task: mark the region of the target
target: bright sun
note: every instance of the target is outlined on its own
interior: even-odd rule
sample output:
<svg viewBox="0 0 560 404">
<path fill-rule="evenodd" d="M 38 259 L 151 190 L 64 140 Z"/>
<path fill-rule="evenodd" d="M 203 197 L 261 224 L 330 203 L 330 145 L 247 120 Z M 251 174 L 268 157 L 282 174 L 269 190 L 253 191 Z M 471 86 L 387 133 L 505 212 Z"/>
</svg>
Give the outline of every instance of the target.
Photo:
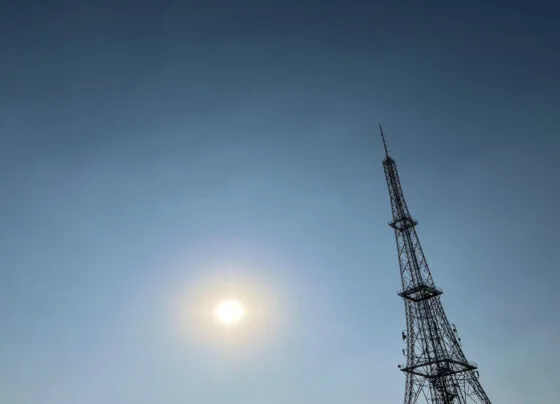
<svg viewBox="0 0 560 404">
<path fill-rule="evenodd" d="M 214 308 L 214 316 L 217 321 L 221 324 L 227 326 L 232 326 L 237 324 L 242 321 L 246 314 L 246 311 L 242 304 L 239 300 L 235 299 L 225 299 L 218 302 Z"/>
</svg>

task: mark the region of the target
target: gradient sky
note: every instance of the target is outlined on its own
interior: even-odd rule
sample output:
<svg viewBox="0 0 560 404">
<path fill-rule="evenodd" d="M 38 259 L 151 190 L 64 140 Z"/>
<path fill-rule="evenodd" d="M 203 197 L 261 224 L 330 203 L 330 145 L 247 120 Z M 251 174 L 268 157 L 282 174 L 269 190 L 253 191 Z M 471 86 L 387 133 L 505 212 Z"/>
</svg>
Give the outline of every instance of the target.
<svg viewBox="0 0 560 404">
<path fill-rule="evenodd" d="M 496 404 L 557 403 L 560 321 L 557 310 L 560 182 L 560 10 L 553 2 L 470 2 L 280 1 L 165 1 L 3 1 L 0 10 L 0 402 L 8 404 L 343 404 L 399 403 L 404 395 L 404 376 L 396 369 L 402 358 L 403 305 L 396 293 L 400 286 L 387 191 L 381 163 L 383 155 L 376 124 L 383 123 L 425 251 L 450 320 L 457 325 L 467 357 L 479 364 L 482 384 Z M 198 304 L 194 296 L 222 282 L 259 286 L 268 318 L 260 323 L 262 339 L 221 346 L 185 320 L 189 335 L 179 335 L 172 320 L 174 298 Z"/>
</svg>

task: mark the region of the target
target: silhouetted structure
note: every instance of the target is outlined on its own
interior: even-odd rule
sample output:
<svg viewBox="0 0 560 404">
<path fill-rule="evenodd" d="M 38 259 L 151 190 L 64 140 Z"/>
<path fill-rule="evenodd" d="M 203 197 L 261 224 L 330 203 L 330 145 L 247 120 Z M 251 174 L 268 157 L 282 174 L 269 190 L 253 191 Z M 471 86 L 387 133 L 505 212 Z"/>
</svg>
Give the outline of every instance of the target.
<svg viewBox="0 0 560 404">
<path fill-rule="evenodd" d="M 402 285 L 402 289 L 398 294 L 404 299 L 406 319 L 406 331 L 401 334 L 406 343 L 406 348 L 403 352 L 406 357 L 406 365 L 398 367 L 406 374 L 405 404 L 420 403 L 456 404 L 479 403 L 491 403 L 478 380 L 477 365 L 467 360 L 462 350 L 456 328 L 450 325 L 440 301 L 442 290 L 436 287 L 418 238 L 415 228 L 417 223 L 410 214 L 403 194 L 395 162 L 389 155 L 383 130 L 380 125 L 381 134 L 386 154 L 383 165 L 389 190 L 393 221 L 389 224 L 394 230 L 396 240 Z"/>
</svg>

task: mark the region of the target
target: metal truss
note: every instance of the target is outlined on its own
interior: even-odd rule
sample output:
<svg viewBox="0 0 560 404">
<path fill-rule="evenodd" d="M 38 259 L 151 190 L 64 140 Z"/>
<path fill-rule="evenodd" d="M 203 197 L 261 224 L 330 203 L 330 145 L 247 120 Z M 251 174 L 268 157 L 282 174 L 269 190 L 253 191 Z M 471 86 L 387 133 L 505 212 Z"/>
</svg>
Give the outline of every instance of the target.
<svg viewBox="0 0 560 404">
<path fill-rule="evenodd" d="M 394 229 L 401 277 L 402 289 L 397 293 L 404 300 L 406 320 L 406 331 L 401 334 L 406 343 L 406 349 L 402 351 L 406 358 L 406 364 L 398 366 L 406 376 L 405 404 L 423 403 L 454 404 L 491 403 L 480 383 L 476 364 L 467 360 L 463 352 L 456 328 L 449 323 L 440 300 L 443 291 L 435 285 L 416 231 L 417 221 L 411 216 L 404 197 L 395 161 L 389 155 L 383 131 L 380 127 L 386 155 L 383 165 L 388 186 L 393 220 L 389 225 Z"/>
</svg>

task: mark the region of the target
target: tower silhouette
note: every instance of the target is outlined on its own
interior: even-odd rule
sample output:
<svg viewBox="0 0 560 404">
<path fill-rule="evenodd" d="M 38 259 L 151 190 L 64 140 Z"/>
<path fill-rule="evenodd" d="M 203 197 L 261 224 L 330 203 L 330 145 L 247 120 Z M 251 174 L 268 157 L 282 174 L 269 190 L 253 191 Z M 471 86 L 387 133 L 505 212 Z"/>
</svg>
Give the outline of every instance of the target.
<svg viewBox="0 0 560 404">
<path fill-rule="evenodd" d="M 403 194 L 395 161 L 389 155 L 383 130 L 380 124 L 381 135 L 385 151 L 383 164 L 389 192 L 393 219 L 390 225 L 394 230 L 401 276 L 402 288 L 398 293 L 404 300 L 406 320 L 406 331 L 401 334 L 406 343 L 406 348 L 403 352 L 406 357 L 406 364 L 398 367 L 406 376 L 405 404 L 420 403 L 455 404 L 480 403 L 491 404 L 479 381 L 476 363 L 467 361 L 462 349 L 456 328 L 449 323 L 439 297 L 444 292 L 435 285 L 415 229 L 417 222 L 410 214 Z"/>
</svg>

